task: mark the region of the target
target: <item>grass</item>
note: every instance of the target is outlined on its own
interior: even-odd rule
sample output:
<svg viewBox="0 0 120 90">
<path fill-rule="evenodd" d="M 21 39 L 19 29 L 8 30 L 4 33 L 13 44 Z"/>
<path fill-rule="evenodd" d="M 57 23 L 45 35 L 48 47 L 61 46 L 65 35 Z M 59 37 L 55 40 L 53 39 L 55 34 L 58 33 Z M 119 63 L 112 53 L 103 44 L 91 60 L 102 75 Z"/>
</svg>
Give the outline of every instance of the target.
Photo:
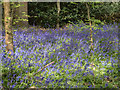
<svg viewBox="0 0 120 90">
<path fill-rule="evenodd" d="M 90 44 L 89 29 L 85 28 L 80 28 L 72 28 L 72 30 L 59 31 L 57 30 L 48 30 L 44 33 L 40 30 L 32 30 L 32 32 L 27 33 L 24 31 L 15 31 L 14 34 L 14 44 L 15 52 L 13 60 L 9 58 L 7 58 L 7 54 L 5 52 L 5 47 L 4 43 L 5 41 L 3 38 L 2 51 L 2 84 L 3 88 L 7 87 L 8 88 L 28 88 L 32 86 L 34 86 L 40 88 L 93 88 L 91 87 L 98 88 L 119 88 L 119 80 L 118 70 L 119 72 L 118 63 L 118 39 L 117 35 L 118 29 L 118 25 L 114 24 L 115 25 L 103 25 L 102 30 L 94 27 L 93 31 L 94 45 L 94 51 L 90 50 Z M 48 64 L 52 62 L 54 62 L 52 64 L 48 65 Z"/>
</svg>

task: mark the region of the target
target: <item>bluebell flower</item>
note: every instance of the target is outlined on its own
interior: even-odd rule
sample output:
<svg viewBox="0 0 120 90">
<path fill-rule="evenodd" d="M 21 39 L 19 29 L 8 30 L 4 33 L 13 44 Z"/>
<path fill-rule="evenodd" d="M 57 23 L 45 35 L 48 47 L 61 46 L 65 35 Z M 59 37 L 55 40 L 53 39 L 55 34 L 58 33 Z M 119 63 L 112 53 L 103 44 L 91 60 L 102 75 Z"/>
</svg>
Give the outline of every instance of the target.
<svg viewBox="0 0 120 90">
<path fill-rule="evenodd" d="M 105 89 L 108 85 L 108 84 L 107 82 L 105 85 Z"/>
<path fill-rule="evenodd" d="M 92 88 L 92 85 L 89 85 L 91 86 L 87 86 L 90 88 Z"/>
<path fill-rule="evenodd" d="M 59 82 L 60 82 L 64 79 L 60 79 Z"/>
<path fill-rule="evenodd" d="M 109 73 L 109 70 L 107 70 L 107 73 Z"/>
<path fill-rule="evenodd" d="M 17 74 L 13 74 L 13 77 L 17 76 L 15 75 Z"/>
<path fill-rule="evenodd" d="M 45 79 L 44 78 L 43 76 L 41 80 Z"/>
<path fill-rule="evenodd" d="M 85 71 L 89 65 L 90 64 L 86 64 L 85 67 Z"/>
<path fill-rule="evenodd" d="M 28 68 L 29 67 L 33 66 L 32 63 L 29 62 L 28 64 Z"/>
<path fill-rule="evenodd" d="M 69 71 L 67 69 L 66 74 L 69 74 Z"/>
<path fill-rule="evenodd" d="M 17 82 L 21 77 L 22 76 L 18 76 L 16 79 Z"/>
<path fill-rule="evenodd" d="M 25 72 L 28 73 L 28 71 Z"/>
<path fill-rule="evenodd" d="M 12 85 L 12 89 L 13 88 L 17 85 Z"/>
<path fill-rule="evenodd" d="M 19 82 L 22 83 L 24 81 L 22 80 Z"/>
</svg>

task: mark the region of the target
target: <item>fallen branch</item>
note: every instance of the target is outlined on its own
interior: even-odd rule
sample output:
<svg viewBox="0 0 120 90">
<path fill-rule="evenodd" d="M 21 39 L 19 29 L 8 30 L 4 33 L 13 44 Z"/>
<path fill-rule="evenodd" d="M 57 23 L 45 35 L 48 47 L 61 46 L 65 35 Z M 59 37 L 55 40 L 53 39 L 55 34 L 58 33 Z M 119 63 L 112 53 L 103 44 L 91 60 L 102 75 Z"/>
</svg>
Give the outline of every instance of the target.
<svg viewBox="0 0 120 90">
<path fill-rule="evenodd" d="M 33 75 L 34 76 L 45 68 L 50 65 L 54 63 L 54 61 L 50 63 L 45 66 Z"/>
</svg>

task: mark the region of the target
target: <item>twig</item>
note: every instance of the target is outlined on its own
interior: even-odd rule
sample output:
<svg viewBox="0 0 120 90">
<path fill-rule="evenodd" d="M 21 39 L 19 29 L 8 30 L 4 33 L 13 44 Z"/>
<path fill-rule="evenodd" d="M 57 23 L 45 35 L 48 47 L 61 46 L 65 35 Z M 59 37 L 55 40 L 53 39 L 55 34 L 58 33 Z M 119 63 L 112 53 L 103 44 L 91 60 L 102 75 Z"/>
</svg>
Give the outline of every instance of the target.
<svg viewBox="0 0 120 90">
<path fill-rule="evenodd" d="M 54 61 L 50 63 L 45 66 L 33 75 L 34 76 L 45 68 L 50 65 L 54 63 Z"/>
</svg>

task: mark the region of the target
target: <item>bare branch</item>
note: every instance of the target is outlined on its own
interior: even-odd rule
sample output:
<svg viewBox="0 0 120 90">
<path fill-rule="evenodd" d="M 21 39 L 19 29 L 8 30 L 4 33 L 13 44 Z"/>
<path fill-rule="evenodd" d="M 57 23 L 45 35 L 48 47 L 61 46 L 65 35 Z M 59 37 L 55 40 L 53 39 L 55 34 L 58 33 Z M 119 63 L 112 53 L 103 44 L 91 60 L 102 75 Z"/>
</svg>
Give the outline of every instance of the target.
<svg viewBox="0 0 120 90">
<path fill-rule="evenodd" d="M 34 76 L 45 68 L 50 65 L 54 63 L 54 61 L 50 63 L 45 66 L 33 75 Z"/>
</svg>

